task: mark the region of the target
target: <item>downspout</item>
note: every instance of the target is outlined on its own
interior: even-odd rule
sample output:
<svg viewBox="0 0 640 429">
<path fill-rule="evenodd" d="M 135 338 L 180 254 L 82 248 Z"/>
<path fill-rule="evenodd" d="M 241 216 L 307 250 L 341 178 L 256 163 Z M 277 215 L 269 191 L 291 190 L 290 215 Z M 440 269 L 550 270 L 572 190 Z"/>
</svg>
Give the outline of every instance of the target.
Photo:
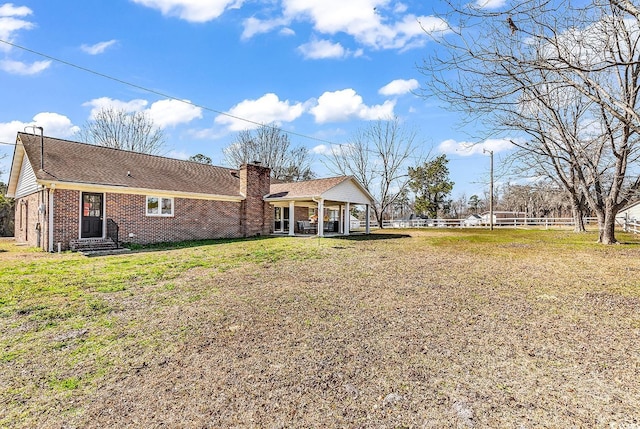
<svg viewBox="0 0 640 429">
<path fill-rule="evenodd" d="M 53 229 L 54 222 L 54 218 L 53 214 L 54 210 L 54 206 L 53 201 L 54 197 L 55 185 L 53 184 L 49 190 L 48 196 L 49 204 L 49 208 L 48 237 L 49 235 L 48 249 L 49 253 L 54 251 L 54 227 Z"/>
</svg>

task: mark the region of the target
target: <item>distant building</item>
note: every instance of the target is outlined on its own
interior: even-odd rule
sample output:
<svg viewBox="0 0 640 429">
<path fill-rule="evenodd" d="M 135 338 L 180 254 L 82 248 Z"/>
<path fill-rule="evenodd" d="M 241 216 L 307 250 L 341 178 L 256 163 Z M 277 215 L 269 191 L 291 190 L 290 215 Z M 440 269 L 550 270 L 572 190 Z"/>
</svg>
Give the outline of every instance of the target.
<svg viewBox="0 0 640 429">
<path fill-rule="evenodd" d="M 523 212 L 501 211 L 493 211 L 493 225 L 505 225 L 512 224 L 519 221 L 524 221 L 527 215 Z M 482 224 L 489 224 L 489 218 L 490 212 L 487 211 L 481 214 Z"/>
<path fill-rule="evenodd" d="M 483 222 L 483 217 L 477 214 L 470 214 L 463 222 L 463 226 L 467 227 L 470 226 L 478 226 L 482 224 Z M 488 215 L 487 218 L 488 220 Z"/>
</svg>

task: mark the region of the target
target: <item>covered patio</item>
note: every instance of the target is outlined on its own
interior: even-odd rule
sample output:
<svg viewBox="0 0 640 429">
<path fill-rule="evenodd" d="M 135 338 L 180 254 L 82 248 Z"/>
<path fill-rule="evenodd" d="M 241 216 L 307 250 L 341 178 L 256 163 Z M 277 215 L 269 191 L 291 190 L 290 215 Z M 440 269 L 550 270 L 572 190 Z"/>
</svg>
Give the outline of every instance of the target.
<svg viewBox="0 0 640 429">
<path fill-rule="evenodd" d="M 360 222 L 351 215 L 352 210 L 356 205 L 364 208 L 365 228 L 364 233 L 369 234 L 370 230 L 369 220 L 372 197 L 352 176 L 340 176 L 331 178 L 289 183 L 271 184 L 271 193 L 263 198 L 272 205 L 274 210 L 274 220 L 273 233 L 278 234 L 285 234 L 291 236 L 298 234 L 305 235 L 313 234 L 319 236 L 349 235 L 354 229 L 356 221 L 359 227 Z"/>
</svg>

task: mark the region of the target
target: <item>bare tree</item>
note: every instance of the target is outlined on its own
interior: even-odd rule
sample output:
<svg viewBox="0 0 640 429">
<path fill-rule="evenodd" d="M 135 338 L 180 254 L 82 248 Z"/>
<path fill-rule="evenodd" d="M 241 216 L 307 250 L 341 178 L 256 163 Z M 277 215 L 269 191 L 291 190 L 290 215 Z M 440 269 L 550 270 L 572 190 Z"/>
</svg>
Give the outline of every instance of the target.
<svg viewBox="0 0 640 429">
<path fill-rule="evenodd" d="M 454 199 L 453 198 L 450 207 L 450 213 L 452 217 L 456 219 L 460 219 L 466 215 L 468 211 L 468 200 L 464 192 L 459 195 Z"/>
<path fill-rule="evenodd" d="M 638 96 L 640 88 L 640 20 L 637 8 L 627 0 L 594 0 L 576 8 L 570 1 L 528 0 L 510 2 L 498 12 L 467 4 L 459 7 L 449 1 L 451 12 L 448 16 L 454 36 L 438 40 L 446 48 L 444 56 L 431 56 L 421 69 L 429 78 L 424 95 L 435 94 L 455 108 L 468 114 L 469 119 L 481 118 L 492 126 L 484 134 L 517 135 L 513 140 L 524 159 L 552 177 L 570 193 L 576 211 L 580 211 L 581 201 L 586 200 L 599 219 L 599 241 L 606 244 L 615 243 L 614 227 L 616 213 L 636 195 L 640 182 L 636 171 L 638 158 L 640 123 Z"/>
<path fill-rule="evenodd" d="M 102 108 L 95 114 L 94 118 L 86 123 L 77 134 L 82 141 L 101 146 L 150 154 L 159 154 L 163 148 L 165 143 L 163 131 L 155 125 L 150 116 L 145 112 L 133 112 L 112 108 Z"/>
<path fill-rule="evenodd" d="M 278 127 L 269 125 L 263 125 L 255 130 L 244 130 L 238 133 L 235 141 L 223 149 L 226 164 L 236 167 L 248 162 L 258 161 L 271 169 L 271 178 L 289 181 L 309 180 L 315 176 L 311 169 L 311 155 L 304 146 L 292 147 L 289 136 Z"/>
<path fill-rule="evenodd" d="M 522 212 L 526 213 L 527 217 L 535 218 L 548 217 L 563 217 L 572 212 L 572 206 L 571 201 L 567 196 L 567 191 L 563 188 L 549 182 L 541 182 L 534 185 L 528 184 L 527 185 L 507 183 L 500 188 L 501 193 L 500 204 L 496 207 L 499 210 Z"/>
<path fill-rule="evenodd" d="M 416 150 L 415 141 L 415 132 L 403 130 L 397 117 L 389 120 L 380 120 L 373 123 L 367 128 L 358 130 L 346 145 L 334 146 L 325 163 L 334 174 L 354 176 L 376 200 L 373 209 L 378 224 L 382 227 L 382 221 L 387 210 L 392 207 L 396 199 L 405 189 L 408 185 L 409 177 L 407 173 L 408 161 Z"/>
</svg>

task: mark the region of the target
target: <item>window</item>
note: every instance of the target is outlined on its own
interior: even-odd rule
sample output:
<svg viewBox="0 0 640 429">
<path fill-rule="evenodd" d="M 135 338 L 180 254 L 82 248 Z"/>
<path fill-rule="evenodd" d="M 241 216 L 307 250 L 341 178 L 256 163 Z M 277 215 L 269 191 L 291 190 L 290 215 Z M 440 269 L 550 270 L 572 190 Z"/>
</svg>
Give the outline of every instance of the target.
<svg viewBox="0 0 640 429">
<path fill-rule="evenodd" d="M 146 212 L 147 216 L 173 216 L 173 209 L 174 203 L 173 198 L 159 197 L 151 196 L 147 196 L 146 201 Z"/>
</svg>

